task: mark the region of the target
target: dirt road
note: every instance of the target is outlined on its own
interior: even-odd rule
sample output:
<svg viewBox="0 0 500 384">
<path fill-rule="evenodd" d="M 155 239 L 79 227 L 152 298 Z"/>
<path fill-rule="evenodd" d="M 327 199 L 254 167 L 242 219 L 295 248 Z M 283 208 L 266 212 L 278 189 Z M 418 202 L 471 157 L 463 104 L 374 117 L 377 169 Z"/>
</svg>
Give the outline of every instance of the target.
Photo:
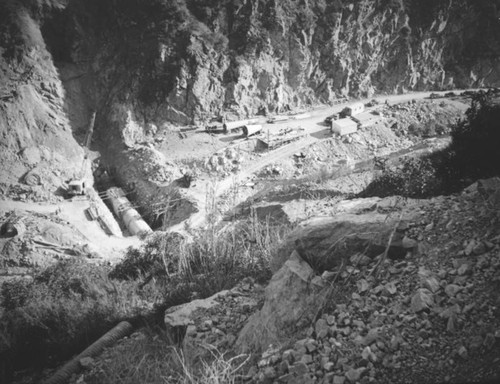
<svg viewBox="0 0 500 384">
<path fill-rule="evenodd" d="M 267 152 L 260 158 L 250 164 L 238 174 L 229 176 L 215 183 L 206 179 L 199 180 L 196 185 L 189 190 L 189 196 L 197 202 L 199 210 L 188 219 L 177 225 L 170 227 L 168 231 L 177 232 L 184 232 L 184 228 L 187 224 L 191 228 L 198 228 L 204 224 L 207 213 L 207 191 L 213 190 L 211 198 L 217 199 L 224 195 L 232 188 L 245 183 L 252 175 L 268 165 L 290 156 L 304 148 L 320 141 L 331 137 L 330 129 L 322 121 L 329 115 L 340 112 L 343 108 L 354 101 L 336 105 L 337 106 L 321 108 L 308 112 L 308 117 L 304 119 L 293 119 L 270 124 L 263 124 L 263 132 L 277 132 L 285 128 L 297 129 L 301 128 L 305 134 L 302 138 L 278 149 Z M 371 100 L 375 100 L 380 103 L 397 104 L 413 100 L 420 100 L 429 97 L 430 92 L 420 92 L 400 95 L 383 95 L 358 101 L 365 103 Z M 447 91 L 433 92 L 443 96 Z M 234 201 L 235 205 L 241 201 Z"/>
</svg>

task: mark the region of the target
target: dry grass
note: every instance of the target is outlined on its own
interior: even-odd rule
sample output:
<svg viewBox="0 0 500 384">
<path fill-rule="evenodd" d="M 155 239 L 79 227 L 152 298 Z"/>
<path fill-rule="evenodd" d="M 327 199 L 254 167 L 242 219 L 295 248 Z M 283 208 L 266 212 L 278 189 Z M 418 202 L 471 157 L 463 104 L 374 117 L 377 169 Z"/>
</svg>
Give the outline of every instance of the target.
<svg viewBox="0 0 500 384">
<path fill-rule="evenodd" d="M 211 361 L 203 361 L 198 369 L 189 366 L 181 351 L 169 345 L 168 341 L 164 335 L 137 333 L 127 340 L 123 341 L 114 348 L 107 351 L 102 358 L 92 370 L 85 375 L 85 383 L 90 384 L 133 384 L 138 383 L 155 384 L 233 384 L 237 382 L 240 371 L 247 360 L 243 355 L 231 358 L 227 358 L 215 349 L 211 347 L 212 355 Z"/>
</svg>

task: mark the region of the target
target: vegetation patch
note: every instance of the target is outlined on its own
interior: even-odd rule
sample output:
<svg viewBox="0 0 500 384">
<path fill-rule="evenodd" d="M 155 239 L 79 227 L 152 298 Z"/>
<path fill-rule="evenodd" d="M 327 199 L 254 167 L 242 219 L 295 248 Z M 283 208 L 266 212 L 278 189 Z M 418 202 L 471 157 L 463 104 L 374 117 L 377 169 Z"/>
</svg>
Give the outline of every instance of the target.
<svg viewBox="0 0 500 384">
<path fill-rule="evenodd" d="M 20 278 L 5 282 L 1 287 L 0 318 L 0 338 L 2 342 L 1 357 L 9 370 L 42 367 L 56 363 L 81 350 L 99 337 L 122 319 L 130 318 L 148 310 L 159 297 L 151 290 L 139 290 L 135 283 L 112 280 L 107 276 L 108 270 L 102 266 L 93 265 L 83 261 L 68 260 L 34 273 L 32 279 Z"/>
<path fill-rule="evenodd" d="M 361 197 L 376 196 L 382 197 L 396 195 L 414 198 L 423 198 L 456 192 L 467 185 L 479 179 L 500 175 L 500 131 L 497 126 L 500 119 L 500 104 L 496 103 L 491 93 L 480 92 L 473 96 L 470 108 L 466 111 L 466 117 L 451 127 L 452 143 L 443 150 L 418 159 L 412 158 L 403 159 L 397 167 L 388 167 L 386 161 L 378 159 L 377 165 L 380 170 L 379 174 L 360 195 Z"/>
<path fill-rule="evenodd" d="M 164 298 L 166 307 L 183 303 L 195 298 L 204 298 L 222 290 L 231 288 L 245 277 L 252 277 L 261 282 L 266 281 L 271 277 L 269 262 L 271 256 L 280 240 L 289 230 L 285 225 L 273 226 L 268 223 L 262 223 L 256 217 L 236 226 L 230 231 L 220 233 L 214 228 L 194 233 L 192 241 L 187 241 L 177 234 L 157 233 L 150 237 L 141 249 L 131 249 L 121 263 L 115 266 L 110 275 L 113 278 L 139 281 L 139 286 L 144 287 L 152 281 L 163 286 Z"/>
</svg>

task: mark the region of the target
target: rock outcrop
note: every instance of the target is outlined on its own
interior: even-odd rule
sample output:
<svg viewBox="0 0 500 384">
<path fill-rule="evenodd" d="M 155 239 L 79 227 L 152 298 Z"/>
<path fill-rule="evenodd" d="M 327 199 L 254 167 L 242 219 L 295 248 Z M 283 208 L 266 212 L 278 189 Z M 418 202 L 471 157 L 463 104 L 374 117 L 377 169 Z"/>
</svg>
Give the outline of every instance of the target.
<svg viewBox="0 0 500 384">
<path fill-rule="evenodd" d="M 417 243 L 405 236 L 404 230 L 409 222 L 414 220 L 418 217 L 418 213 L 408 211 L 405 216 L 400 218 L 397 214 L 387 214 L 392 210 L 398 210 L 398 200 L 393 198 L 384 199 L 362 199 L 349 201 L 339 206 L 343 212 L 331 217 L 320 217 L 312 218 L 303 222 L 284 239 L 281 246 L 271 260 L 271 270 L 278 271 L 294 250 L 320 273 L 342 265 L 348 258 L 355 254 L 360 254 L 372 258 L 384 252 L 390 240 L 388 252 L 389 258 L 403 258 L 407 253 L 417 249 Z M 411 201 L 404 203 L 408 206 L 414 206 L 418 203 Z"/>
<path fill-rule="evenodd" d="M 115 0 L 93 1 L 72 0 L 66 9 L 49 23 L 53 30 L 62 29 L 66 32 L 66 41 L 55 41 L 68 51 L 62 58 L 77 63 L 90 60 L 97 85 L 95 97 L 108 105 L 108 119 L 117 123 L 132 118 L 145 127 L 149 122 L 161 126 L 165 121 L 186 124 L 230 111 L 241 116 L 253 115 L 259 112 L 276 112 L 320 102 L 329 102 L 344 95 L 367 96 L 380 92 L 395 93 L 408 91 L 498 84 L 500 80 L 499 61 L 500 47 L 496 38 L 500 29 L 497 1 L 470 2 L 463 0 L 450 3 L 444 0 L 422 3 L 418 1 L 337 1 L 328 3 L 318 0 L 304 2 L 251 0 L 247 1 L 228 0 L 217 2 L 184 1 L 172 2 L 153 1 L 146 4 L 136 0 L 120 6 Z M 114 50 L 107 48 L 117 42 Z"/>
<path fill-rule="evenodd" d="M 238 334 L 250 315 L 257 310 L 262 289 L 250 279 L 244 279 L 238 286 L 230 290 L 222 291 L 206 299 L 198 299 L 188 303 L 170 308 L 166 311 L 164 319 L 168 336 L 181 347 L 187 366 L 193 371 L 201 369 L 204 364 L 214 359 L 218 354 L 222 354 L 233 348 Z"/>
<path fill-rule="evenodd" d="M 83 164 L 84 153 L 72 134 L 72 128 L 65 112 L 64 90 L 52 57 L 42 34 L 43 12 L 38 13 L 16 1 L 3 1 L 0 5 L 0 73 L 1 80 L 0 95 L 0 178 L 2 182 L 10 185 L 23 184 L 28 194 L 33 191 L 40 193 L 44 190 L 53 192 L 70 178 L 84 175 L 91 179 L 90 166 Z"/>
<path fill-rule="evenodd" d="M 293 252 L 291 256 L 274 276 L 266 288 L 265 293 L 265 303 L 261 310 L 252 315 L 240 333 L 235 347 L 243 352 L 262 352 L 272 345 L 281 345 L 289 340 L 306 326 L 312 322 L 319 309 L 318 305 L 324 293 L 325 284 L 321 278 L 313 279 L 316 275 L 312 268 L 303 260 L 297 252 Z"/>
</svg>

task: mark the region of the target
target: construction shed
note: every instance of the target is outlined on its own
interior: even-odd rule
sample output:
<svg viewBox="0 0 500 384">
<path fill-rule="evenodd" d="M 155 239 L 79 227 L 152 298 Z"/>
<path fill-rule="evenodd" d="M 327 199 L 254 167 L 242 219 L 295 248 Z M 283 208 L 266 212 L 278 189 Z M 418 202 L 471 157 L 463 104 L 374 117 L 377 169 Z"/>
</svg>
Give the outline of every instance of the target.
<svg viewBox="0 0 500 384">
<path fill-rule="evenodd" d="M 333 133 L 336 133 L 342 136 L 345 135 L 356 132 L 357 130 L 357 123 L 351 119 L 349 118 L 343 118 L 345 119 L 332 120 L 332 125 L 331 129 Z"/>
<path fill-rule="evenodd" d="M 344 109 L 344 114 L 347 116 L 353 116 L 360 113 L 364 111 L 364 104 L 360 102 L 356 102 L 349 105 Z"/>
<path fill-rule="evenodd" d="M 248 137 L 249 136 L 253 136 L 251 135 L 258 134 L 262 129 L 262 125 L 258 124 L 252 124 L 254 125 L 249 124 L 244 126 L 243 127 L 243 134 Z"/>
</svg>

